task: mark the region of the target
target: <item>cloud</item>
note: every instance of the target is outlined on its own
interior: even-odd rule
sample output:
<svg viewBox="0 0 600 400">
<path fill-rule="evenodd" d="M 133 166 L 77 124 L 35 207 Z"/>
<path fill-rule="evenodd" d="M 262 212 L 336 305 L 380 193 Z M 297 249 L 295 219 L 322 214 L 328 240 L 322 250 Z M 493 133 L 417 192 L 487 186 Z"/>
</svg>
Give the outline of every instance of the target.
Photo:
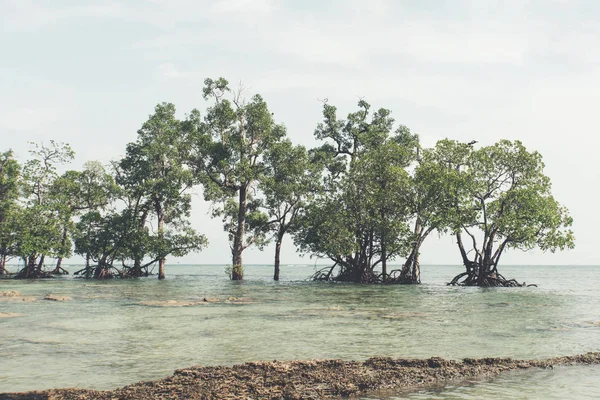
<svg viewBox="0 0 600 400">
<path fill-rule="evenodd" d="M 209 9 L 212 14 L 229 17 L 235 15 L 247 17 L 249 13 L 254 19 L 259 15 L 268 15 L 273 11 L 274 5 L 274 1 L 268 0 L 221 0 L 216 2 L 211 2 L 211 5 Z"/>
<path fill-rule="evenodd" d="M 0 91 L 10 95 L 0 97 L 0 129 L 12 132 L 29 132 L 40 131 L 40 135 L 48 129 L 58 123 L 66 121 L 71 118 L 76 109 L 72 91 L 68 88 L 48 80 L 25 76 L 8 69 L 0 69 L 0 75 L 6 77 L 10 76 L 12 79 L 0 80 Z"/>
<path fill-rule="evenodd" d="M 70 117 L 70 111 L 63 107 L 48 105 L 40 105 L 33 107 L 12 107 L 4 111 L 0 111 L 0 129 L 16 132 L 33 132 L 37 131 L 41 136 L 48 127 L 60 122 L 65 121 Z"/>
<path fill-rule="evenodd" d="M 10 0 L 3 7 L 3 14 L 0 18 L 2 30 L 16 32 L 30 31 L 42 29 L 52 25 L 56 25 L 66 20 L 73 20 L 77 21 L 92 18 L 114 18 L 123 15 L 124 10 L 120 3 L 109 1 L 93 4 L 81 4 L 65 6 L 61 6 L 58 1 L 54 3 L 50 6 L 38 1 L 28 0 Z"/>
<path fill-rule="evenodd" d="M 257 0 L 159 0 L 55 1 L 4 0 L 0 24 L 0 43 L 4 50 L 0 73 L 0 127 L 4 146 L 44 135 L 72 143 L 78 150 L 89 145 L 91 154 L 104 145 L 103 155 L 122 153 L 126 141 L 133 140 L 140 124 L 157 101 L 173 101 L 181 112 L 203 105 L 200 88 L 205 77 L 224 76 L 233 83 L 242 80 L 251 93 L 262 93 L 295 142 L 308 144 L 321 113 L 318 99 L 328 97 L 342 116 L 355 109 L 357 99 L 364 96 L 374 107 L 391 108 L 395 119 L 420 134 L 427 146 L 443 136 L 489 144 L 500 138 L 522 139 L 529 148 L 541 150 L 558 189 L 557 197 L 574 206 L 574 214 L 583 215 L 577 228 L 592 236 L 597 223 L 592 204 L 598 193 L 580 195 L 580 187 L 593 188 L 596 139 L 600 52 L 598 48 L 600 5 L 590 1 L 516 0 L 458 0 L 454 1 L 336 0 L 327 1 Z"/>
<path fill-rule="evenodd" d="M 183 72 L 178 69 L 174 64 L 170 63 L 164 63 L 159 65 L 158 70 L 159 74 L 164 78 L 171 79 L 189 79 L 196 75 L 195 73 L 187 72 Z"/>
</svg>

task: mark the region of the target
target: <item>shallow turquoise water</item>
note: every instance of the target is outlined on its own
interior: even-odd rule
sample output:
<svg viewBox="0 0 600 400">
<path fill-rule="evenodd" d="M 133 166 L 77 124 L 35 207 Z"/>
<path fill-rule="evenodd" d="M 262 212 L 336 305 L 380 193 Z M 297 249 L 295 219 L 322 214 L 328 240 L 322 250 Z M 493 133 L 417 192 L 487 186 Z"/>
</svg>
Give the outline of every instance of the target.
<svg viewBox="0 0 600 400">
<path fill-rule="evenodd" d="M 503 275 L 534 283 L 540 287 L 483 289 L 448 287 L 444 284 L 460 271 L 460 267 L 423 266 L 423 284 L 418 286 L 379 286 L 315 283 L 303 281 L 315 269 L 311 266 L 283 266 L 281 283 L 271 282 L 271 268 L 264 266 L 247 266 L 245 282 L 230 282 L 225 275 L 223 266 L 188 266 L 172 265 L 167 267 L 167 280 L 161 282 L 153 278 L 105 282 L 85 281 L 69 277 L 36 282 L 0 281 L 0 291 L 15 290 L 26 296 L 42 298 L 48 293 L 63 294 L 74 298 L 68 302 L 36 301 L 0 301 L 0 312 L 24 314 L 13 318 L 0 318 L 0 392 L 62 387 L 113 388 L 138 381 L 164 377 L 177 368 L 193 365 L 233 364 L 256 360 L 326 358 L 363 359 L 373 356 L 455 358 L 493 356 L 525 358 L 541 358 L 600 350 L 600 295 L 598 291 L 600 266 L 549 267 L 503 267 Z M 408 398 L 591 398 L 600 392 L 600 367 L 572 367 L 513 373 L 488 381 L 456 383 L 442 389 L 411 394 Z M 199 301 L 204 297 L 218 297 L 222 302 L 184 307 L 162 307 L 144 304 L 149 301 Z M 248 304 L 224 303 L 229 296 L 250 299 Z"/>
</svg>

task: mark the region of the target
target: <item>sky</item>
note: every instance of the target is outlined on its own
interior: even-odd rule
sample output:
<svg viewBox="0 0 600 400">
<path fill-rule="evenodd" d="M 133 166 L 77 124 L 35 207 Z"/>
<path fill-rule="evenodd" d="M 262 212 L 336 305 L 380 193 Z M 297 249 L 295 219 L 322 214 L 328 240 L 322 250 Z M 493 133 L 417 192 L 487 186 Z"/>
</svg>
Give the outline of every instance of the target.
<svg viewBox="0 0 600 400">
<path fill-rule="evenodd" d="M 241 82 L 248 92 L 261 94 L 294 143 L 314 146 L 313 132 L 321 116 L 322 99 L 337 106 L 341 117 L 355 110 L 357 101 L 362 97 L 376 108 L 389 108 L 397 122 L 419 134 L 424 145 L 433 146 L 438 139 L 477 140 L 480 145 L 490 145 L 501 139 L 521 140 L 530 151 L 537 150 L 544 156 L 546 174 L 552 179 L 554 196 L 570 209 L 575 222 L 576 249 L 560 253 L 508 251 L 501 261 L 508 264 L 600 264 L 597 241 L 599 180 L 598 168 L 600 83 L 600 2 L 593 0 L 366 0 L 145 0 L 45 0 L 0 0 L 0 152 L 12 148 L 22 160 L 27 157 L 28 143 L 54 140 L 69 143 L 77 153 L 73 169 L 92 159 L 107 163 L 122 156 L 128 142 L 136 141 L 136 133 L 159 102 L 174 102 L 181 118 L 193 108 L 206 108 L 201 89 L 205 78 L 225 77 L 235 86 Z M 231 261 L 227 238 L 219 220 L 211 220 L 199 189 L 194 194 L 192 224 L 211 241 L 208 248 L 178 262 L 226 264 Z M 421 264 L 461 264 L 454 238 L 434 235 L 423 245 Z M 297 254 L 289 237 L 282 248 L 282 263 L 327 263 Z M 244 263 L 272 263 L 273 248 L 263 251 L 247 250 Z"/>
</svg>

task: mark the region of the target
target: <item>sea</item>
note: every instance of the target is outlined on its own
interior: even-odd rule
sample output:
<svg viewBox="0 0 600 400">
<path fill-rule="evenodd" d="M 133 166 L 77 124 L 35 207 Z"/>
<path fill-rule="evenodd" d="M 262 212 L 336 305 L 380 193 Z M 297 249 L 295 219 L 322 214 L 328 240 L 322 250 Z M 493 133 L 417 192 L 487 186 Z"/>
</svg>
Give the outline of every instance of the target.
<svg viewBox="0 0 600 400">
<path fill-rule="evenodd" d="M 422 285 L 370 285 L 312 282 L 307 279 L 320 265 L 282 265 L 280 282 L 273 282 L 271 265 L 246 265 L 244 281 L 229 281 L 223 265 L 193 265 L 167 264 L 167 279 L 161 282 L 154 277 L 126 280 L 97 281 L 74 278 L 72 274 L 52 279 L 32 281 L 0 280 L 0 292 L 17 291 L 32 302 L 0 297 L 0 314 L 13 316 L 0 319 L 0 393 L 67 387 L 110 389 L 141 381 L 167 377 L 176 369 L 197 365 L 231 365 L 261 360 L 329 359 L 362 360 L 375 356 L 406 358 L 425 358 L 436 356 L 452 359 L 491 357 L 510 357 L 522 359 L 540 359 L 600 350 L 600 266 L 502 266 L 500 272 L 506 277 L 538 286 L 510 288 L 455 287 L 446 285 L 462 268 L 456 265 L 422 265 Z M 363 397 L 367 399 L 581 399 L 600 398 L 600 366 L 568 366 L 551 369 L 514 371 L 491 378 L 456 381 L 412 392 Z M 41 300 L 48 295 L 71 298 L 65 301 Z M 69 265 L 66 270 L 73 272 L 82 267 Z M 204 303 L 203 298 L 218 300 Z"/>
</svg>

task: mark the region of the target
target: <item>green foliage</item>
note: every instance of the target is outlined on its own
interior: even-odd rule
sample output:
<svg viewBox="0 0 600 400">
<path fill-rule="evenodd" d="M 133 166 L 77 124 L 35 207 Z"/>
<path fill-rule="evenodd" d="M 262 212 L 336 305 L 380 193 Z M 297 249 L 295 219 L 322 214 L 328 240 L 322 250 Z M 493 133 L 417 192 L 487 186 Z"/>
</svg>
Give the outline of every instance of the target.
<svg viewBox="0 0 600 400">
<path fill-rule="evenodd" d="M 361 99 L 358 104 L 359 110 L 349 114 L 346 120 L 338 120 L 335 107 L 325 104 L 323 111 L 324 121 L 319 124 L 315 132 L 315 137 L 326 142 L 313 154 L 325 163 L 327 173 L 324 178 L 324 188 L 309 205 L 295 236 L 295 242 L 302 251 L 322 257 L 327 257 L 334 261 L 339 270 L 336 276 L 332 276 L 332 269 L 317 278 L 370 282 L 380 280 L 374 273 L 374 268 L 381 262 L 384 266 L 388 259 L 407 254 L 409 229 L 407 225 L 409 217 L 403 194 L 409 186 L 409 176 L 406 169 L 415 158 L 418 138 L 402 126 L 392 135 L 393 123 L 389 110 L 382 109 L 370 114 L 370 105 Z"/>
<path fill-rule="evenodd" d="M 504 140 L 477 150 L 470 144 L 447 139 L 439 141 L 434 148 L 422 149 L 418 136 L 404 126 L 395 127 L 389 109 L 372 110 L 366 101 L 360 100 L 356 111 L 339 120 L 335 106 L 323 104 L 323 119 L 313 134 L 322 143 L 310 151 L 287 140 L 285 126 L 276 123 L 263 98 L 256 94 L 246 101 L 241 90 L 234 93 L 225 79 L 206 79 L 203 94 L 210 103 L 203 117 L 197 109 L 179 121 L 174 104 L 159 103 L 138 132 L 137 140 L 127 145 L 126 153 L 109 174 L 99 162 L 86 163 L 82 171 L 68 170 L 59 176 L 58 167 L 75 157 L 69 145 L 51 141 L 47 144 L 32 144 L 31 157 L 21 167 L 10 150 L 0 154 L 0 275 L 8 258 L 21 257 L 26 265 L 18 276 L 28 278 L 43 277 L 45 257 L 58 259 L 57 271 L 63 258 L 71 255 L 74 241 L 75 253 L 86 258 L 83 276 L 101 278 L 149 275 L 152 265 L 159 264 L 159 278 L 164 278 L 165 258 L 203 249 L 207 239 L 190 226 L 191 188 L 200 183 L 205 200 L 212 202 L 213 217 L 220 217 L 232 247 L 231 279 L 243 278 L 242 252 L 251 245 L 262 249 L 273 239 L 276 244 L 274 279 L 279 277 L 278 267 L 282 238 L 290 232 L 300 251 L 331 259 L 335 266 L 316 274 L 317 278 L 370 282 L 420 283 L 419 252 L 424 241 L 432 231 L 455 235 L 467 271 L 452 282 L 485 285 L 507 282 L 497 272 L 499 258 L 508 249 L 555 251 L 574 247 L 572 220 L 567 209 L 553 198 L 540 153 L 527 151 L 521 142 Z M 388 273 L 386 261 L 406 257 L 402 270 Z"/>
<path fill-rule="evenodd" d="M 0 275 L 5 274 L 5 264 L 7 260 L 15 255 L 15 245 L 17 238 L 15 234 L 17 223 L 16 221 L 19 207 L 18 201 L 19 195 L 19 183 L 21 168 L 12 151 L 10 150 L 0 154 Z"/>
<path fill-rule="evenodd" d="M 24 164 L 22 174 L 23 178 L 21 189 L 23 207 L 18 216 L 15 236 L 18 238 L 15 248 L 16 255 L 27 261 L 27 265 L 18 273 L 17 277 L 32 278 L 46 275 L 42 270 L 44 257 L 57 257 L 70 252 L 70 245 L 63 240 L 63 225 L 67 220 L 68 206 L 57 200 L 54 195 L 53 188 L 58 178 L 57 167 L 71 161 L 74 157 L 74 153 L 68 144 L 58 143 L 51 140 L 49 145 L 31 143 L 32 147 L 30 151 L 31 158 Z"/>
<path fill-rule="evenodd" d="M 556 201 L 552 195 L 550 180 L 543 172 L 544 166 L 541 155 L 537 152 L 528 152 L 520 141 L 502 140 L 491 146 L 483 147 L 470 153 L 464 166 L 469 179 L 465 185 L 468 195 L 459 203 L 458 214 L 461 220 L 462 232 L 467 234 L 474 257 L 469 259 L 461 237 L 461 231 L 458 230 L 459 246 L 467 272 L 466 284 L 491 285 L 496 284 L 498 262 L 504 251 L 510 248 L 524 250 L 536 248 L 553 251 L 574 247 L 574 235 L 570 228 L 572 221 L 567 209 Z"/>
<path fill-rule="evenodd" d="M 8 212 L 9 208 L 16 202 L 19 196 L 19 188 L 20 170 L 21 168 L 18 162 L 15 158 L 12 150 L 10 150 L 0 154 L 0 224 L 3 219 L 4 215 Z"/>
<path fill-rule="evenodd" d="M 170 254 L 180 256 L 201 249 L 206 243 L 206 239 L 190 227 L 186 220 L 190 217 L 191 199 L 189 192 L 194 183 L 194 178 L 190 169 L 186 167 L 189 146 L 186 141 L 188 137 L 182 124 L 175 116 L 175 105 L 168 103 L 163 103 L 156 106 L 155 111 L 138 132 L 138 140 L 127 145 L 126 156 L 118 163 L 116 181 L 123 189 L 123 197 L 126 201 L 126 207 L 121 216 L 131 221 L 127 226 L 127 248 L 121 256 L 122 260 L 129 259 L 135 263 L 130 271 L 133 276 L 141 275 L 148 264 L 142 266 L 142 260 L 149 257 L 152 262 L 159 262 L 159 279 L 164 279 L 165 258 Z M 156 232 L 148 232 L 150 222 L 156 222 Z"/>
<path fill-rule="evenodd" d="M 242 265 L 242 252 L 249 246 L 255 244 L 261 246 L 265 243 L 267 228 L 267 217 L 260 209 L 259 197 L 252 196 L 252 190 L 264 179 L 267 169 L 264 158 L 266 152 L 285 137 L 285 128 L 275 123 L 265 101 L 258 95 L 254 95 L 247 103 L 241 92 L 233 93 L 225 79 L 205 79 L 204 98 L 213 101 L 202 120 L 197 110 L 193 110 L 184 124 L 184 129 L 187 133 L 193 150 L 189 161 L 203 187 L 205 200 L 215 203 L 214 214 L 223 218 L 225 230 L 230 234 L 233 265 Z M 242 278 L 234 271 L 232 279 Z"/>
<path fill-rule="evenodd" d="M 275 252 L 275 266 L 274 279 L 279 280 L 279 270 L 281 245 L 284 235 L 288 232 L 294 233 L 297 228 L 298 217 L 303 213 L 308 203 L 314 199 L 322 189 L 321 179 L 324 167 L 324 163 L 315 154 L 311 154 L 302 146 L 294 146 L 291 141 L 286 139 L 273 145 L 265 154 L 265 161 L 268 168 L 267 172 L 259 184 L 264 196 L 264 207 L 270 219 L 268 226 L 276 243 Z"/>
</svg>

